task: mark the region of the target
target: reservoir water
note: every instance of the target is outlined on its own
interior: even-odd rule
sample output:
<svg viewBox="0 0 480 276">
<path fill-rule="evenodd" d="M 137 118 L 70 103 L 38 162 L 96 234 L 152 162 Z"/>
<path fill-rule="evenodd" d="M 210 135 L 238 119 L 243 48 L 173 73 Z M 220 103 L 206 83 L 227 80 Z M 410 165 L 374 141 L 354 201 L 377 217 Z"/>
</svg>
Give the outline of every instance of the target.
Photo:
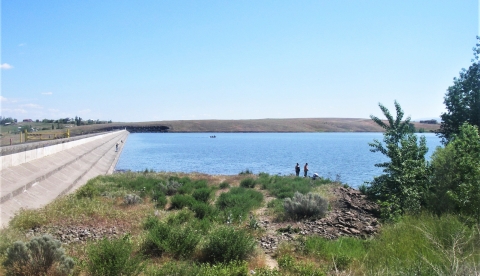
<svg viewBox="0 0 480 276">
<path fill-rule="evenodd" d="M 262 172 L 284 175 L 294 174 L 294 166 L 298 162 L 303 170 L 304 163 L 309 163 L 309 176 L 317 172 L 320 176 L 334 179 L 339 178 L 341 182 L 346 183 L 353 187 L 357 187 L 365 181 L 371 181 L 376 176 L 383 172 L 373 164 L 388 161 L 381 153 L 371 153 L 368 143 L 376 139 L 382 141 L 383 133 L 214 133 L 134 133 L 129 135 L 116 168 L 118 170 L 142 171 L 146 169 L 158 171 L 177 172 L 197 172 L 209 174 L 235 175 L 247 169 L 256 174 Z M 438 137 L 431 133 L 423 134 L 426 138 L 429 151 L 427 155 L 428 160 L 436 147 L 441 145 Z M 217 138 L 210 138 L 213 134 Z"/>
</svg>

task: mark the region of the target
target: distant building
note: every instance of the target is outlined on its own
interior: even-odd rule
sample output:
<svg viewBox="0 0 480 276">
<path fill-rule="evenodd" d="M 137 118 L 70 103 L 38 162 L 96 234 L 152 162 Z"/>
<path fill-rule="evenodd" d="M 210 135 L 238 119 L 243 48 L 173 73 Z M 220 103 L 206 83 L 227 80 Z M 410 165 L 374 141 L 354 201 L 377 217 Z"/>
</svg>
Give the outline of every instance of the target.
<svg viewBox="0 0 480 276">
<path fill-rule="evenodd" d="M 33 120 L 31 119 L 24 119 L 23 122 L 33 122 Z"/>
<path fill-rule="evenodd" d="M 436 124 L 438 123 L 437 120 L 433 119 L 429 120 L 421 120 L 420 123 L 429 124 Z"/>
</svg>

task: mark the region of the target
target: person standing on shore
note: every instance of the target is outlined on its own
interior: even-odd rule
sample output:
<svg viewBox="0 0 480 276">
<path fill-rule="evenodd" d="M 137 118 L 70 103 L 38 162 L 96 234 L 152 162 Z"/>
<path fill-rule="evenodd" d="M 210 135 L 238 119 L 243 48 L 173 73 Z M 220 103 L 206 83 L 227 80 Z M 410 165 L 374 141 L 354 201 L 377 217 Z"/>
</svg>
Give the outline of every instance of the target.
<svg viewBox="0 0 480 276">
<path fill-rule="evenodd" d="M 298 177 L 300 172 L 300 168 L 299 163 L 296 163 L 295 170 L 296 176 Z"/>
<path fill-rule="evenodd" d="M 307 177 L 308 169 L 308 164 L 307 162 L 304 166 L 304 177 Z"/>
</svg>

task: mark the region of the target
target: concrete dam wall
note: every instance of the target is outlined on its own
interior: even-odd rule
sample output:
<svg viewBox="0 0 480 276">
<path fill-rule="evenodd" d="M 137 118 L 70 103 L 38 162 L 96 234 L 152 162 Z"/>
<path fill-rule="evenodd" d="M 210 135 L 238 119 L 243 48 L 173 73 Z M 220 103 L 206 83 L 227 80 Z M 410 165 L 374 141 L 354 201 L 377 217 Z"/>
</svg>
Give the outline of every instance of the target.
<svg viewBox="0 0 480 276">
<path fill-rule="evenodd" d="M 100 175 L 112 174 L 129 133 L 126 129 L 102 134 L 39 142 L 1 148 L 0 165 L 0 227 L 4 228 L 20 209 L 33 209 L 42 207 L 49 203 L 59 196 L 72 192 L 83 185 L 90 179 Z M 115 149 L 118 142 L 118 150 Z"/>
</svg>

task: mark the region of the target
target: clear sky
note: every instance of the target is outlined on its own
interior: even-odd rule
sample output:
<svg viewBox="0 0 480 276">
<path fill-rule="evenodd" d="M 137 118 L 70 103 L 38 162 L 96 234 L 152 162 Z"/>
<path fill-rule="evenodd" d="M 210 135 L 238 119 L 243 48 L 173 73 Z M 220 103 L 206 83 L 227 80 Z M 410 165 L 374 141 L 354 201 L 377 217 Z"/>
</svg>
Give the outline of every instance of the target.
<svg viewBox="0 0 480 276">
<path fill-rule="evenodd" d="M 329 117 L 348 118 L 368 118 L 370 114 L 380 116 L 379 101 L 392 110 L 394 100 L 398 100 L 407 115 L 415 119 L 438 117 L 444 111 L 443 96 L 461 69 L 470 66 L 479 29 L 479 0 L 348 0 L 285 1 L 247 0 L 238 1 L 124 0 L 2 0 L 1 8 L 1 116 L 22 119 L 54 119 L 79 116 L 83 118 L 128 122 L 133 121 L 216 119 L 307 118 Z"/>
</svg>

